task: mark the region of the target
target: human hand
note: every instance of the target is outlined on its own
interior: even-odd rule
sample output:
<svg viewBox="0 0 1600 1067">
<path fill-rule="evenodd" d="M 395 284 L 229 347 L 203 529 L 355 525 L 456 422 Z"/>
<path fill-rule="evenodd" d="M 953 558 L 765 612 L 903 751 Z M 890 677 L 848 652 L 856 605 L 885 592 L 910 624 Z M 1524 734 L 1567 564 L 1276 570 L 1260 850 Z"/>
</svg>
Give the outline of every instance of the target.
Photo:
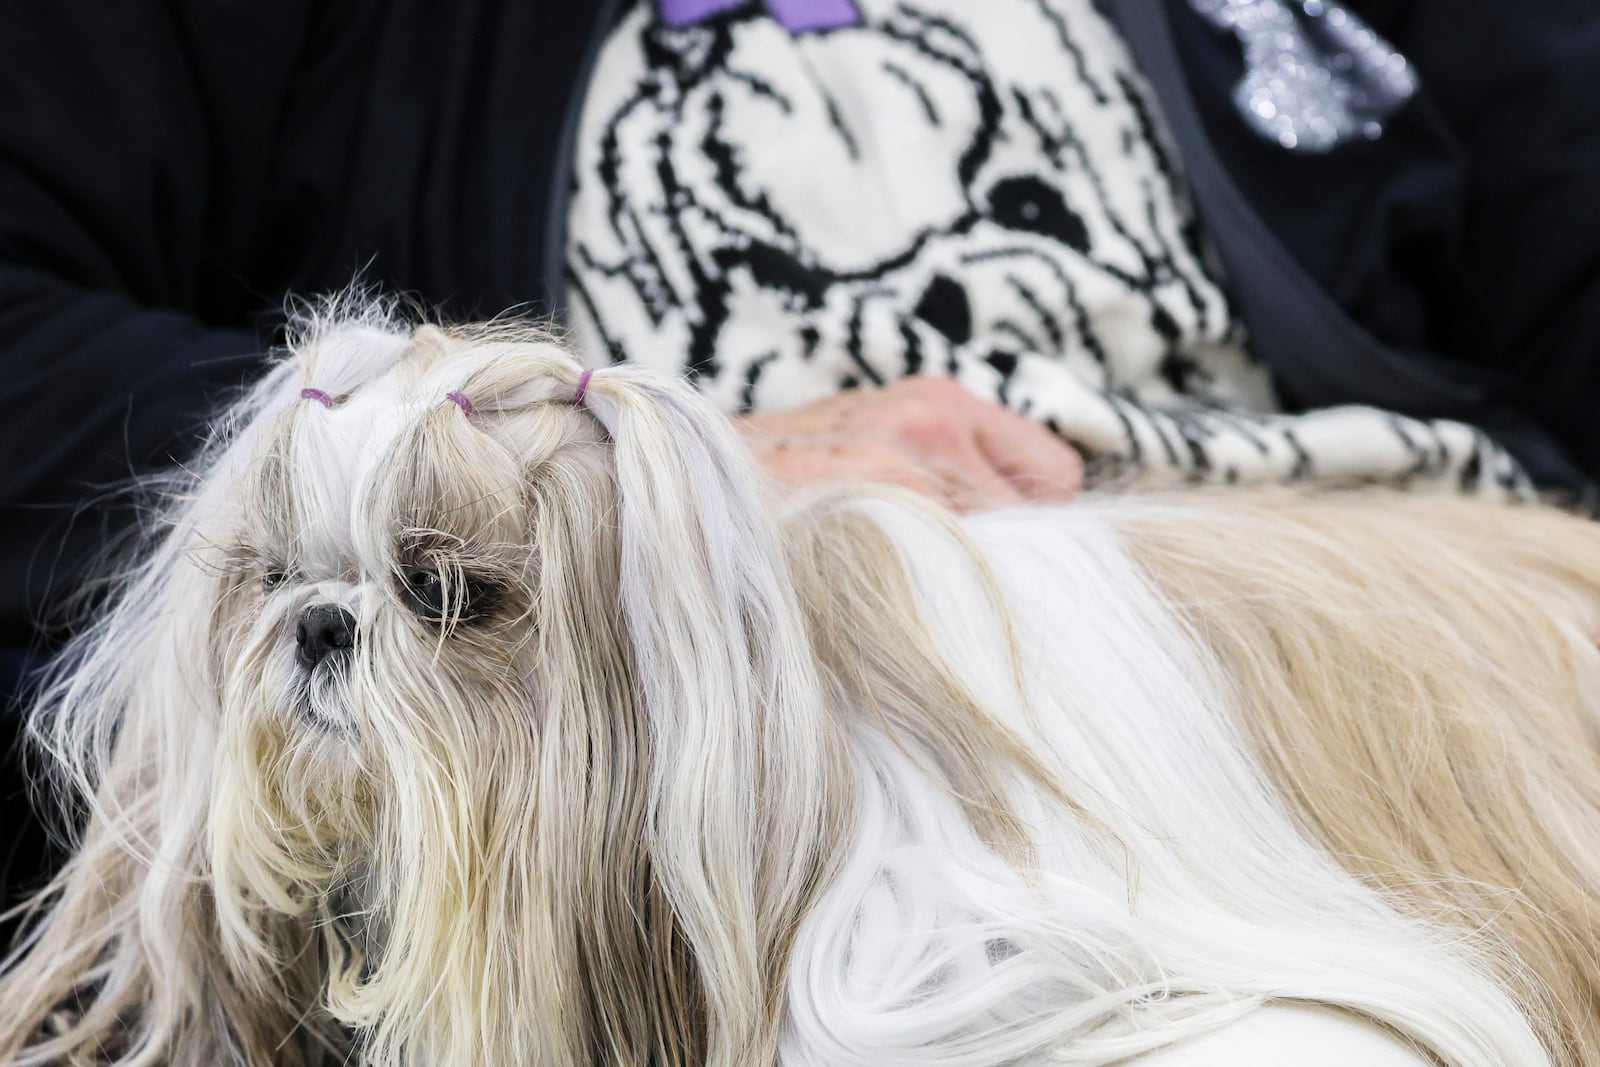
<svg viewBox="0 0 1600 1067">
<path fill-rule="evenodd" d="M 890 483 L 913 489 L 958 511 L 972 511 L 1028 501 L 1065 501 L 1082 487 L 1083 465 L 1078 453 L 1045 428 L 998 405 L 979 399 L 948 377 L 917 376 L 877 388 L 847 391 L 796 409 L 734 420 L 758 459 L 778 480 L 793 483 L 848 481 Z"/>
</svg>

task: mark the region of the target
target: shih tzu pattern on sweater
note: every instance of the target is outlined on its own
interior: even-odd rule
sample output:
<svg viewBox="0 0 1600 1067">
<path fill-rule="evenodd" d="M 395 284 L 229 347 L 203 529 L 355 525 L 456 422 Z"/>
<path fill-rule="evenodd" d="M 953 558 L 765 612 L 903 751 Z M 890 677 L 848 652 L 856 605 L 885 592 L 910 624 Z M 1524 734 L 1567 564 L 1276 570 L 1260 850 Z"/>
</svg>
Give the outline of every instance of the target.
<svg viewBox="0 0 1600 1067">
<path fill-rule="evenodd" d="M 1517 464 L 1477 428 L 1354 406 L 1284 414 L 1267 371 L 1253 360 L 1197 220 L 1155 103 L 1117 32 L 1090 0 L 990 0 L 977 7 L 965 0 L 659 0 L 627 10 L 598 54 L 579 121 L 567 239 L 568 300 L 575 341 L 591 364 L 624 359 L 685 373 L 727 413 L 780 410 L 842 390 L 920 374 L 950 374 L 976 393 L 1041 421 L 1086 453 L 1092 477 L 1201 482 L 1400 482 L 1497 496 L 1526 489 Z"/>
</svg>

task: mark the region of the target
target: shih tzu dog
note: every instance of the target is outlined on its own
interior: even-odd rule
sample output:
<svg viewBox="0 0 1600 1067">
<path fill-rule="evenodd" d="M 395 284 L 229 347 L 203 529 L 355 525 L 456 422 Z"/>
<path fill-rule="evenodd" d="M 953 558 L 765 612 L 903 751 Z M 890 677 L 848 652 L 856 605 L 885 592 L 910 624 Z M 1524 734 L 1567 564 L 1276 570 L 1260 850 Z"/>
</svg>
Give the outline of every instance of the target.
<svg viewBox="0 0 1600 1067">
<path fill-rule="evenodd" d="M 526 326 L 404 329 L 375 314 L 318 322 L 225 422 L 106 613 L 83 635 L 39 701 L 32 725 L 79 830 L 72 861 L 34 904 L 33 925 L 0 976 L 0 1061 L 19 1064 L 754 1065 L 1283 1063 L 1284 1055 L 1185 1058 L 1221 1036 L 1289 1018 L 1298 1062 L 1490 1067 L 1600 1064 L 1600 527 L 1548 510 L 1391 495 L 1129 494 L 959 520 L 902 493 L 842 488 L 782 499 L 769 490 L 726 422 L 685 386 L 621 366 L 590 373 Z"/>
</svg>

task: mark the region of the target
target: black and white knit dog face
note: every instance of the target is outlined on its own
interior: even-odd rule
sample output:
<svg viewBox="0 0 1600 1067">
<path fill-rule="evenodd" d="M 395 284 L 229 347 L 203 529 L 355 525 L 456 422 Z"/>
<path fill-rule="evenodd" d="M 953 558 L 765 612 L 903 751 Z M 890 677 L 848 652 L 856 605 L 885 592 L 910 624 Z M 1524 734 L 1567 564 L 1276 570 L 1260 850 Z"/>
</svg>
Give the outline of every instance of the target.
<svg viewBox="0 0 1600 1067">
<path fill-rule="evenodd" d="M 1199 238 L 1143 90 L 1122 47 L 1099 16 L 1068 22 L 1045 4 L 1005 2 L 976 19 L 958 3 L 862 4 L 856 24 L 798 38 L 759 10 L 674 29 L 639 8 L 614 35 L 591 92 L 573 223 L 574 278 L 594 310 L 593 326 L 631 356 L 665 340 L 728 408 L 783 406 L 853 383 L 876 382 L 922 371 L 972 374 L 1004 385 L 1023 353 L 1048 356 L 1092 385 L 1188 390 L 1214 377 L 1194 355 L 1233 339 L 1230 309 L 1202 263 Z M 1236 359 L 1224 389 L 1233 402 L 1264 403 L 1263 383 Z"/>
<path fill-rule="evenodd" d="M 833 2 L 798 0 L 764 6 L 664 0 L 628 12 L 599 54 L 578 132 L 566 255 L 575 339 L 589 359 L 622 358 L 689 374 L 725 412 L 786 408 L 842 389 L 937 373 L 1053 427 L 1107 471 L 1195 481 L 1407 481 L 1500 495 L 1519 481 L 1514 463 L 1480 433 L 1459 425 L 1403 419 L 1366 409 L 1281 417 L 1266 370 L 1254 364 L 1209 257 L 1156 106 L 1121 40 L 1090 0 L 996 0 L 977 13 L 955 0 Z"/>
</svg>

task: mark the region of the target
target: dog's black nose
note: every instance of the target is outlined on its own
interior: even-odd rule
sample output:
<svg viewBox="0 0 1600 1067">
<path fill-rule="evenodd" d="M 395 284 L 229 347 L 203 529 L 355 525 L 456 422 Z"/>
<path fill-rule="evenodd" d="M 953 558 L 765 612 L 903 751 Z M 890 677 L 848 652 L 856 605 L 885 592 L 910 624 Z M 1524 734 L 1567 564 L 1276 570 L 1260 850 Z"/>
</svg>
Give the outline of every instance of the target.
<svg viewBox="0 0 1600 1067">
<path fill-rule="evenodd" d="M 297 658 L 300 665 L 308 671 L 314 668 L 331 653 L 350 648 L 354 640 L 355 618 L 341 606 L 330 604 L 316 604 L 305 609 L 300 616 L 296 630 Z"/>
</svg>

